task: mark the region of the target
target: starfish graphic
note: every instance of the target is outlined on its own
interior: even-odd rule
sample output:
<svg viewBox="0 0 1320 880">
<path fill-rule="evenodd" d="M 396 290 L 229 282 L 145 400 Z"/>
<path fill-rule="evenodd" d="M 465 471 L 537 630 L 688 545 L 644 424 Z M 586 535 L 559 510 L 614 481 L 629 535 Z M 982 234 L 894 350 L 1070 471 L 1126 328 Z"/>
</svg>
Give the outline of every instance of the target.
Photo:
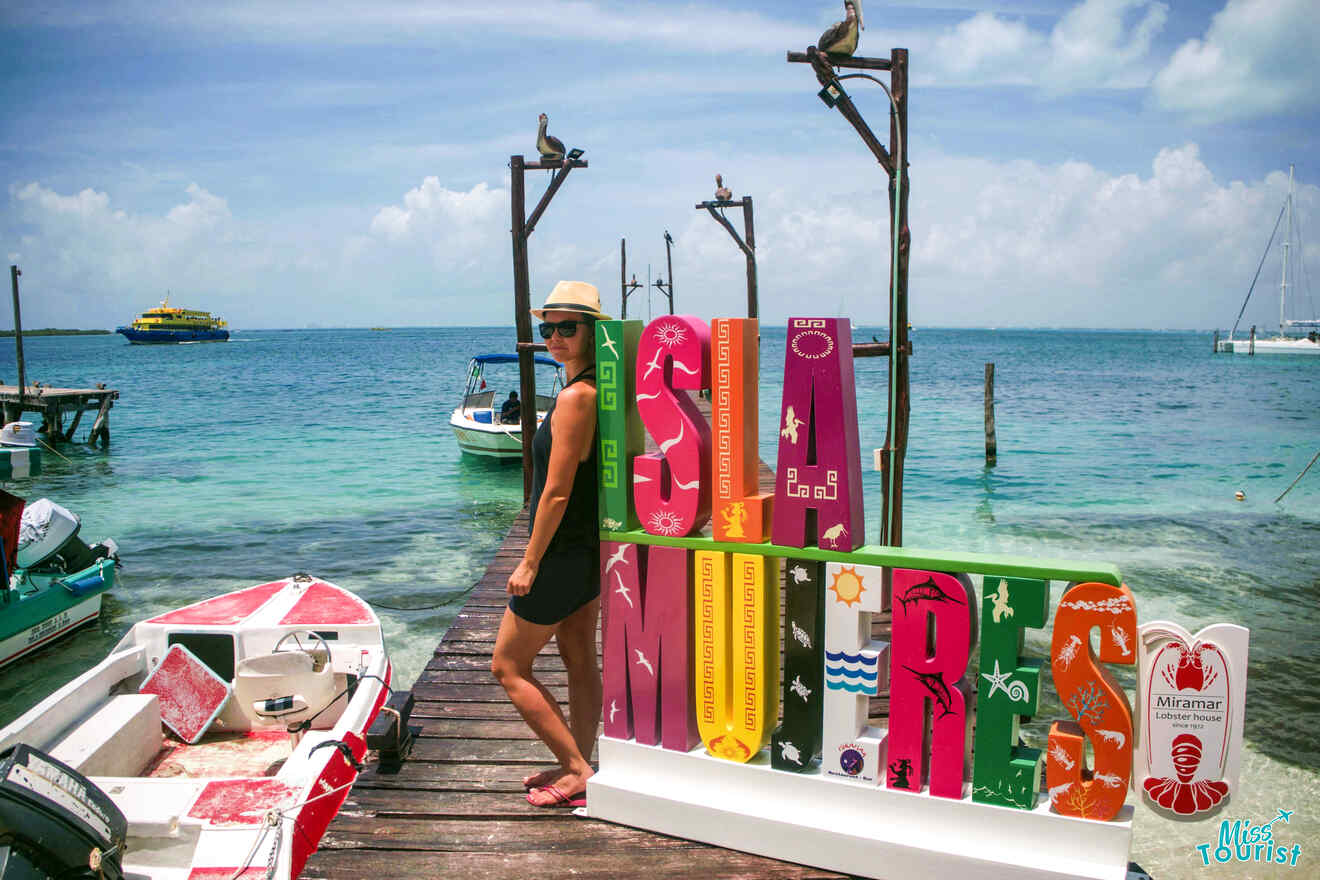
<svg viewBox="0 0 1320 880">
<path fill-rule="evenodd" d="M 990 684 L 990 690 L 987 696 L 987 700 L 991 697 L 998 691 L 1002 690 L 1011 701 L 1012 697 L 1007 686 L 1008 679 L 1012 676 L 1012 672 L 1001 672 L 999 662 L 996 658 L 994 665 L 994 669 L 993 673 L 983 673 L 982 677 L 986 679 Z"/>
</svg>

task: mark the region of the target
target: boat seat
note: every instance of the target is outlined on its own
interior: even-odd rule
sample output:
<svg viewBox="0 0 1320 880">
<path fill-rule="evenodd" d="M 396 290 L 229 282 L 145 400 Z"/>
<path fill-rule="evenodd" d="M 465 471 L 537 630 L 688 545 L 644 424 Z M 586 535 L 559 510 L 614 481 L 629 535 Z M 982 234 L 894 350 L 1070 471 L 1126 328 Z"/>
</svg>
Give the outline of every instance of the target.
<svg viewBox="0 0 1320 880">
<path fill-rule="evenodd" d="M 50 752 L 51 756 L 65 763 L 85 776 L 104 776 L 127 777 L 137 776 L 160 751 L 162 743 L 160 701 L 156 694 L 124 694 L 113 696 L 65 734 Z"/>
<path fill-rule="evenodd" d="M 244 658 L 237 666 L 234 685 L 235 698 L 243 711 L 263 720 L 289 724 L 307 720 L 330 704 L 335 697 L 333 666 L 318 652 L 283 651 Z"/>
</svg>

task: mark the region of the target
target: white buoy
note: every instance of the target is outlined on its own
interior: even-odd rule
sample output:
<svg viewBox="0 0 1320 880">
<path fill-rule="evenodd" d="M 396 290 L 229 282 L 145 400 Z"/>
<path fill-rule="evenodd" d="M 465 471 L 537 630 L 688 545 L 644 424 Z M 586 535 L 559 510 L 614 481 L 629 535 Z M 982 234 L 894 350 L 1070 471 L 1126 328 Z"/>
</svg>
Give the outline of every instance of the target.
<svg viewBox="0 0 1320 880">
<path fill-rule="evenodd" d="M 1245 493 L 1241 490 L 1235 491 L 1235 499 L 1238 501 L 1245 501 Z"/>
</svg>

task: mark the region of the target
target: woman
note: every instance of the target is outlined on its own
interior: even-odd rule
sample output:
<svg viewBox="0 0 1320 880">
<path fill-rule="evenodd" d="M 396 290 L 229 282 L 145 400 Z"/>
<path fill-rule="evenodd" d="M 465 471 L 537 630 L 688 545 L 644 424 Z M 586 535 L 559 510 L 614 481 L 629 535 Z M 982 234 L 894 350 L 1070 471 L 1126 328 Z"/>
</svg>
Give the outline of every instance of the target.
<svg viewBox="0 0 1320 880">
<path fill-rule="evenodd" d="M 597 288 L 587 283 L 560 281 L 540 309 L 532 310 L 551 356 L 562 365 L 568 379 L 534 436 L 530 537 L 524 556 L 506 583 L 510 599 L 496 639 L 491 669 L 524 719 L 559 761 L 559 767 L 525 778 L 528 802 L 540 807 L 577 806 L 585 803 L 586 781 L 594 772 L 588 762 L 601 713 L 602 685 L 597 663 L 596 628 L 599 611 L 599 538 L 597 512 L 596 395 L 594 368 L 594 320 L 603 319 Z M 554 696 L 533 676 L 532 661 L 553 636 L 568 674 L 569 711 L 567 720 Z"/>
</svg>

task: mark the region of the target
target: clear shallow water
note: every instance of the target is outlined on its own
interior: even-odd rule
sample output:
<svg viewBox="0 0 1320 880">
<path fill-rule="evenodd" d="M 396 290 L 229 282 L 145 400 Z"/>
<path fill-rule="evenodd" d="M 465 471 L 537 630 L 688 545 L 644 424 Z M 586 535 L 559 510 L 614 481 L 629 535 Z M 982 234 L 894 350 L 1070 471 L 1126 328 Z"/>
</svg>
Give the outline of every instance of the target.
<svg viewBox="0 0 1320 880">
<path fill-rule="evenodd" d="M 1320 677 L 1320 644 L 1314 607 L 1320 596 L 1320 469 L 1313 469 L 1279 505 L 1272 502 L 1320 448 L 1320 364 L 1309 359 L 1210 355 L 1210 336 L 1192 333 L 917 330 L 912 368 L 912 422 L 905 491 L 906 545 L 1102 560 L 1118 565 L 1135 594 L 1142 621 L 1170 617 L 1194 630 L 1216 620 L 1234 620 L 1252 628 L 1243 789 L 1231 816 L 1266 822 L 1278 807 L 1300 811 L 1275 837 L 1320 849 L 1320 821 L 1304 811 L 1320 800 L 1320 749 L 1313 736 L 1320 704 L 1307 685 Z M 104 653 L 139 618 L 216 593 L 304 570 L 353 589 L 372 602 L 411 607 L 449 601 L 447 607 L 406 613 L 379 608 L 400 681 L 414 680 L 521 505 L 519 470 L 460 457 L 447 425 L 471 353 L 512 350 L 509 328 L 240 332 L 228 344 L 140 347 L 116 337 L 43 337 L 24 340 L 28 379 L 67 387 L 101 381 L 123 392 L 111 416 L 111 450 L 61 445 L 66 461 L 47 453 L 42 476 L 10 487 L 27 498 L 50 497 L 82 515 L 85 538 L 116 537 L 126 564 L 99 626 L 0 673 L 0 724 L 8 721 Z M 1293 871 L 1242 866 L 1202 869 L 1192 846 L 1214 840 L 1216 823 L 1175 825 L 1139 811 L 1133 857 L 1161 877 L 1301 876 Z M 885 362 L 857 361 L 863 459 L 884 442 Z M 762 457 L 773 464 L 784 332 L 767 327 L 762 352 Z M 984 363 L 995 362 L 999 463 L 988 470 L 983 461 L 982 385 Z M 866 473 L 868 533 L 878 535 L 880 474 Z M 14 380 L 13 345 L 0 339 L 0 379 Z M 1043 656 L 1048 643 L 1042 633 L 1028 643 Z M 1027 736 L 1043 738 L 1048 724 L 1030 724 Z M 1055 701 L 1039 717 L 1064 717 Z M 859 341 L 884 331 L 857 328 Z"/>
</svg>

